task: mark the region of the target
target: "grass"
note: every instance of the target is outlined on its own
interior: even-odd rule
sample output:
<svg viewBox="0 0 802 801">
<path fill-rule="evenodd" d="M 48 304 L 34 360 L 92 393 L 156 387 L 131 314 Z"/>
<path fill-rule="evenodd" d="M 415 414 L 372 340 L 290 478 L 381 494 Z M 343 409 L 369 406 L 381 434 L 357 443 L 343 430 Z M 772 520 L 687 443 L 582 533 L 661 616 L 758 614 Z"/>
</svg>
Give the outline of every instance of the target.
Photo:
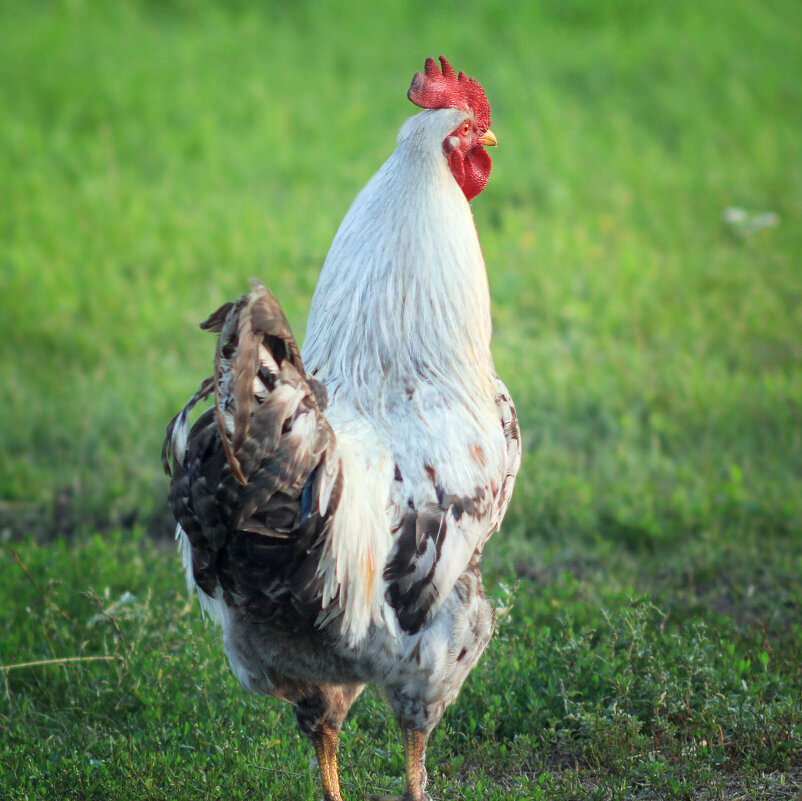
<svg viewBox="0 0 802 801">
<path fill-rule="evenodd" d="M 353 196 L 391 150 L 398 126 L 413 111 L 404 98 L 407 82 L 426 56 L 442 53 L 482 81 L 491 100 L 499 146 L 490 185 L 474 205 L 493 292 L 496 363 L 516 399 L 524 430 L 525 460 L 504 531 L 491 542 L 485 560 L 488 587 L 511 611 L 489 651 L 433 738 L 430 758 L 434 797 L 467 799 L 792 798 L 802 782 L 802 589 L 802 370 L 801 198 L 802 46 L 793 0 L 651 3 L 641 0 L 499 3 L 414 3 L 364 9 L 340 2 L 217 6 L 184 2 L 111 4 L 75 1 L 5 4 L 0 11 L 0 163 L 4 200 L 0 207 L 0 534 L 6 545 L 0 572 L 0 665 L 107 655 L 115 658 L 0 670 L 0 796 L 15 798 L 319 797 L 311 754 L 282 705 L 245 695 L 226 667 L 217 631 L 205 626 L 184 591 L 176 557 L 159 537 L 167 527 L 158 452 L 164 425 L 208 370 L 213 342 L 195 324 L 257 275 L 273 288 L 300 338 L 316 276 L 333 233 Z M 371 692 L 359 701 L 345 730 L 342 763 L 349 798 L 381 788 L 398 792 L 402 763 L 398 734 L 383 702 Z M 722 216 L 731 207 L 776 214 L 779 224 L 753 231 Z"/>
</svg>

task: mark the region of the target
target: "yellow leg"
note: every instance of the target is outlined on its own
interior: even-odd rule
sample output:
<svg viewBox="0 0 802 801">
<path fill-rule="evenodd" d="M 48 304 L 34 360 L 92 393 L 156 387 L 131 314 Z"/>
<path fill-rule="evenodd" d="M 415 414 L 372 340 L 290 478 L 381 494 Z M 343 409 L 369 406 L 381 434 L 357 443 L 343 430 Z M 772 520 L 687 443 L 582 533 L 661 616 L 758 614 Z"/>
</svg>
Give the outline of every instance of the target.
<svg viewBox="0 0 802 801">
<path fill-rule="evenodd" d="M 428 798 L 425 789 L 427 781 L 427 774 L 425 762 L 426 735 L 418 731 L 403 729 L 403 736 L 405 759 L 405 769 L 406 787 L 404 797 L 405 801 L 423 801 Z"/>
<path fill-rule="evenodd" d="M 338 731 L 324 723 L 319 728 L 312 737 L 318 762 L 324 793 L 324 801 L 343 801 L 341 795 L 336 754 L 338 738 Z"/>
<path fill-rule="evenodd" d="M 371 801 L 430 801 L 430 797 L 425 791 L 427 780 L 427 773 L 425 765 L 425 752 L 427 737 L 421 732 L 402 728 L 405 762 L 405 791 L 403 795 L 369 795 L 365 797 Z"/>
<path fill-rule="evenodd" d="M 426 736 L 423 732 L 402 728 L 401 730 L 404 737 L 404 777 L 406 781 L 406 787 L 403 795 L 369 795 L 365 797 L 372 801 L 432 801 L 426 790 L 426 781 L 428 777 L 426 773 Z"/>
</svg>

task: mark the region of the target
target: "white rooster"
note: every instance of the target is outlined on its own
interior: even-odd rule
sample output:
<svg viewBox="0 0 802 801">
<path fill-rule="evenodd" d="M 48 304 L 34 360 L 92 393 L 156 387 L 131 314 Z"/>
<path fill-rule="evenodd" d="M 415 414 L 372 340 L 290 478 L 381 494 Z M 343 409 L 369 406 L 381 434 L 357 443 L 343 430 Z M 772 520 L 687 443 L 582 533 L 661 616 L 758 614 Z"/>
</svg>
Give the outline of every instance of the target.
<svg viewBox="0 0 802 801">
<path fill-rule="evenodd" d="M 171 498 L 189 584 L 196 587 L 202 608 L 223 627 L 225 650 L 234 673 L 248 690 L 284 698 L 293 706 L 298 725 L 315 746 L 326 801 L 341 800 L 336 757 L 338 735 L 349 708 L 367 681 L 380 686 L 402 730 L 406 765 L 405 801 L 426 799 L 426 740 L 487 646 L 494 627 L 493 608 L 484 595 L 479 567 L 483 547 L 506 513 L 520 459 L 519 427 L 508 391 L 495 372 L 490 350 L 491 322 L 487 275 L 469 203 L 486 185 L 492 163 L 484 148 L 497 142 L 489 127 L 490 108 L 481 85 L 440 58 L 441 70 L 432 58 L 413 79 L 407 97 L 423 110 L 402 126 L 395 151 L 357 197 L 334 238 L 313 298 L 302 358 L 279 304 L 262 284 L 216 312 L 201 326 L 219 333 L 214 372 L 169 426 L 163 454 L 166 470 L 172 457 Z M 213 394 L 214 404 L 189 431 L 188 416 L 196 402 Z"/>
</svg>

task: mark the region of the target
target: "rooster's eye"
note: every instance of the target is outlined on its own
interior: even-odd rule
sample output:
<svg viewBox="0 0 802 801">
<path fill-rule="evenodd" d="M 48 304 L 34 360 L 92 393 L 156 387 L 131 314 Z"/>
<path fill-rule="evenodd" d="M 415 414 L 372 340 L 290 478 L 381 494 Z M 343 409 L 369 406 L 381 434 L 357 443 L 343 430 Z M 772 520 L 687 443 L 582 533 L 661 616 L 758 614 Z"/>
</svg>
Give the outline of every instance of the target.
<svg viewBox="0 0 802 801">
<path fill-rule="evenodd" d="M 467 121 L 463 123 L 462 127 L 461 132 L 463 136 L 467 136 L 470 130 L 470 123 Z"/>
</svg>

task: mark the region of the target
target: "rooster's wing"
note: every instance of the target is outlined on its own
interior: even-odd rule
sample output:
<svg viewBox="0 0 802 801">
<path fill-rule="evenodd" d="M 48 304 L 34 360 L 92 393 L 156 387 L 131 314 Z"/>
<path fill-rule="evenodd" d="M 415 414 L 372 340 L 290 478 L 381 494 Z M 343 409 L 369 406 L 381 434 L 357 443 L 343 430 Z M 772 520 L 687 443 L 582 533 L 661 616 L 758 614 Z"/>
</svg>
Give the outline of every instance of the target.
<svg viewBox="0 0 802 801">
<path fill-rule="evenodd" d="M 437 500 L 417 506 L 410 502 L 404 503 L 403 492 L 397 500 L 395 516 L 394 547 L 384 572 L 388 601 L 395 611 L 402 629 L 413 634 L 432 621 L 465 570 L 473 563 L 477 566 L 482 549 L 491 534 L 499 528 L 509 504 L 521 458 L 520 432 L 516 412 L 509 393 L 502 380 L 495 375 L 496 389 L 495 403 L 505 445 L 500 472 L 489 474 L 472 495 L 463 496 L 452 494 L 439 485 L 433 470 L 431 476 Z"/>
</svg>

